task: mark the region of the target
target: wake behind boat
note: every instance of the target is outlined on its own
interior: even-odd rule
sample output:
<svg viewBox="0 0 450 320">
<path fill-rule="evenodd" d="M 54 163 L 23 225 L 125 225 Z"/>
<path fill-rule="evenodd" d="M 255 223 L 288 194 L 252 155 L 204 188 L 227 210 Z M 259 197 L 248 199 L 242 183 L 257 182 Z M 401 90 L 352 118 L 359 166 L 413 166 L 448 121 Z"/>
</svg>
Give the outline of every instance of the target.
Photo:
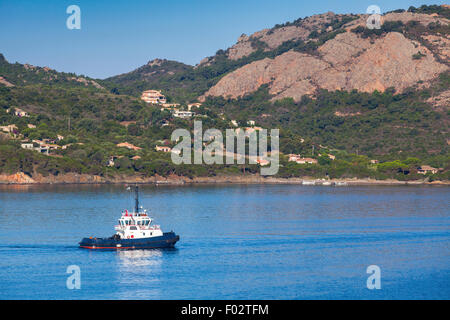
<svg viewBox="0 0 450 320">
<path fill-rule="evenodd" d="M 152 224 L 153 220 L 148 216 L 146 210 L 139 212 L 139 200 L 138 185 L 135 189 L 136 196 L 135 199 L 135 208 L 134 212 L 130 213 L 126 210 L 123 212 L 118 225 L 115 226 L 116 233 L 112 237 L 106 238 L 99 238 L 95 237 L 83 238 L 79 244 L 81 248 L 94 249 L 143 249 L 166 248 L 173 247 L 180 238 L 172 231 L 163 233 L 159 225 Z"/>
</svg>

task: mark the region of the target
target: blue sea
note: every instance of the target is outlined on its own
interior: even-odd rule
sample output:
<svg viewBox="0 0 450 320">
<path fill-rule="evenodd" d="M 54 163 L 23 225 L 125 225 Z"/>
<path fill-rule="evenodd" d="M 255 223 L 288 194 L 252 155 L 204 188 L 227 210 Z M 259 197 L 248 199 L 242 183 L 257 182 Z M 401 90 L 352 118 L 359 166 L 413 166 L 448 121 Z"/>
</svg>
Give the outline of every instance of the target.
<svg viewBox="0 0 450 320">
<path fill-rule="evenodd" d="M 343 186 L 259 185 L 141 186 L 141 203 L 164 231 L 174 230 L 181 238 L 173 250 L 95 251 L 77 248 L 81 238 L 89 236 L 111 236 L 122 209 L 133 209 L 133 194 L 122 185 L 60 185 L 54 186 L 0 186 L 0 299 L 305 299 L 450 299 L 450 188 L 443 186 Z M 367 286 L 367 268 L 372 265 L 379 266 L 381 288 L 370 290 Z M 66 282 L 70 275 L 66 269 L 74 264 L 80 268 L 80 289 L 68 289 Z"/>
</svg>

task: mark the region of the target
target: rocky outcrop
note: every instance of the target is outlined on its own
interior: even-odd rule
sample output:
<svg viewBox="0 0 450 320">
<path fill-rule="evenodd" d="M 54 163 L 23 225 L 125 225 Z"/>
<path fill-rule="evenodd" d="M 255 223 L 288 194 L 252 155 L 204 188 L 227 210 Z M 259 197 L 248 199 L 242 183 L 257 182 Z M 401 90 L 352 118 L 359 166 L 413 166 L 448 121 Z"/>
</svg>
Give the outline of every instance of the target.
<svg viewBox="0 0 450 320">
<path fill-rule="evenodd" d="M 398 13 L 392 12 L 383 16 L 384 21 L 401 21 L 405 24 L 411 21 L 416 21 L 420 23 L 425 26 L 433 22 L 435 23 L 437 22 L 441 24 L 446 25 L 450 22 L 448 19 L 442 18 L 435 14 L 427 14 L 407 12 Z"/>
<path fill-rule="evenodd" d="M 327 62 L 336 50 L 330 49 L 338 42 L 345 45 L 339 51 L 344 59 L 333 63 L 328 75 L 322 75 L 318 81 L 319 86 L 328 90 L 339 89 L 348 90 L 357 89 L 358 91 L 371 92 L 375 90 L 382 91 L 389 87 L 393 87 L 400 92 L 420 81 L 427 82 L 435 78 L 441 73 L 447 70 L 447 66 L 436 61 L 432 53 L 425 47 L 416 42 L 406 39 L 401 33 L 393 32 L 377 40 L 373 44 L 362 41 L 362 39 L 356 40 L 353 33 L 343 34 L 328 42 L 320 50 Z M 423 56 L 417 60 L 413 57 L 420 52 Z M 355 50 L 355 41 L 359 41 L 360 45 Z M 353 44 L 346 41 L 351 38 L 355 38 Z M 345 79 L 341 79 L 344 74 Z"/>
<path fill-rule="evenodd" d="M 83 83 L 85 86 L 92 85 L 98 89 L 106 89 L 99 84 L 96 81 L 87 79 L 82 77 L 68 77 L 70 78 L 66 78 L 71 81 L 75 81 L 81 83 Z"/>
<path fill-rule="evenodd" d="M 433 50 L 438 56 L 442 61 L 446 61 L 450 63 L 450 37 L 447 35 L 438 36 L 434 35 L 425 35 L 421 37 L 423 38 L 422 39 L 426 40 L 433 49 Z"/>
<path fill-rule="evenodd" d="M 338 34 L 334 39 L 328 41 L 318 49 L 318 55 L 310 55 L 293 51 L 289 51 L 272 59 L 268 58 L 251 63 L 240 68 L 222 78 L 216 85 L 206 92 L 205 96 L 220 96 L 236 98 L 255 91 L 263 84 L 268 84 L 270 93 L 275 95 L 275 99 L 291 97 L 298 101 L 304 94 L 313 94 L 320 88 L 331 90 L 354 90 L 369 92 L 376 90 L 381 91 L 393 86 L 399 92 L 419 82 L 426 83 L 436 78 L 438 74 L 448 70 L 448 66 L 437 61 L 428 48 L 415 41 L 406 38 L 400 33 L 392 32 L 375 40 L 364 39 L 352 32 Z M 413 57 L 420 52 L 420 58 Z"/>
<path fill-rule="evenodd" d="M 153 60 L 152 60 L 147 63 L 147 66 L 151 67 L 154 66 L 160 66 L 164 63 L 168 61 L 165 59 L 161 59 L 157 58 Z"/>
<path fill-rule="evenodd" d="M 287 41 L 301 40 L 305 42 L 314 41 L 323 34 L 338 30 L 345 32 L 324 43 L 312 54 L 289 51 L 270 59 L 268 58 L 252 62 L 226 75 L 199 99 L 203 100 L 206 96 L 219 96 L 236 98 L 255 91 L 263 84 L 268 85 L 271 94 L 275 95 L 275 99 L 291 97 L 298 101 L 304 94 L 313 94 L 320 88 L 331 90 L 357 90 L 366 92 L 383 91 L 393 86 L 399 93 L 408 87 L 418 84 L 422 87 L 430 85 L 431 81 L 450 67 L 450 37 L 444 32 L 430 32 L 437 26 L 449 26 L 450 22 L 444 15 L 409 12 L 391 12 L 381 16 L 381 23 L 401 21 L 405 26 L 413 21 L 420 25 L 421 34 L 406 35 L 396 32 L 390 32 L 381 36 L 365 38 L 351 31 L 358 26 L 366 26 L 369 14 L 351 15 L 339 15 L 329 12 L 297 20 L 295 22 L 256 32 L 249 36 L 242 34 L 236 44 L 226 51 L 228 59 L 235 60 L 248 56 L 257 50 L 272 51 Z M 208 65 L 214 62 L 214 57 L 209 57 L 199 65 Z"/>
<path fill-rule="evenodd" d="M 447 90 L 436 96 L 431 97 L 426 101 L 430 104 L 436 108 L 436 110 L 450 110 L 450 90 Z"/>
<path fill-rule="evenodd" d="M 238 40 L 236 44 L 229 48 L 228 53 L 228 58 L 232 60 L 236 60 L 249 55 L 256 50 L 252 45 L 251 43 L 250 38 L 245 35 L 241 35 Z M 200 62 L 200 65 L 204 65 L 210 62 L 210 59 L 206 58 Z"/>
<path fill-rule="evenodd" d="M 7 87 L 14 87 L 14 84 L 11 83 L 6 80 L 6 79 L 1 76 L 0 77 L 0 84 L 1 84 Z"/>
<path fill-rule="evenodd" d="M 5 174 L 0 174 L 0 184 L 36 184 L 71 183 L 101 183 L 107 180 L 99 176 L 83 174 L 69 173 L 57 175 L 50 175 L 44 176 L 39 174 L 35 174 L 31 177 L 22 172 L 19 172 L 11 175 Z"/>
<path fill-rule="evenodd" d="M 328 180 L 315 178 L 306 176 L 302 177 L 287 178 L 267 177 L 260 176 L 259 174 L 237 175 L 227 175 L 211 177 L 198 177 L 190 178 L 182 176 L 170 175 L 166 177 L 162 177 L 157 175 L 152 177 L 130 176 L 120 176 L 108 178 L 103 178 L 96 176 L 69 174 L 57 176 L 57 179 L 53 176 L 43 177 L 32 181 L 10 178 L 4 180 L 4 176 L 0 174 L 0 184 L 9 184 L 8 188 L 19 185 L 46 184 L 133 184 L 137 183 L 142 184 L 156 184 L 171 185 L 194 184 L 293 184 L 316 185 L 325 185 L 329 186 L 338 185 L 415 185 L 430 184 L 449 185 L 450 181 L 446 180 L 437 180 L 429 183 L 428 179 L 408 181 L 402 181 L 390 179 L 383 180 L 365 179 L 350 178 L 346 179 L 334 179 Z"/>
<path fill-rule="evenodd" d="M 448 19 L 435 15 L 424 14 L 418 13 L 406 12 L 398 13 L 393 12 L 383 15 L 380 19 L 380 23 L 382 24 L 388 21 L 392 22 L 395 21 L 400 21 L 404 24 L 407 24 L 408 22 L 415 21 L 423 25 L 423 26 L 427 26 L 431 23 L 439 23 L 443 25 L 448 25 L 450 22 Z M 361 14 L 358 19 L 356 19 L 344 25 L 345 30 L 350 30 L 358 26 L 366 26 L 368 19 L 370 15 L 366 14 Z"/>
<path fill-rule="evenodd" d="M 22 184 L 28 184 L 35 183 L 35 181 L 30 177 L 22 172 L 20 172 L 13 174 L 9 175 L 5 174 L 0 174 L 0 183 Z"/>
<path fill-rule="evenodd" d="M 253 33 L 250 37 L 244 34 L 240 36 L 236 44 L 227 50 L 227 55 L 229 59 L 236 60 L 249 55 L 257 50 L 252 44 L 253 40 L 261 41 L 265 46 L 266 51 L 271 50 L 276 48 L 285 42 L 291 40 L 306 40 L 312 31 L 320 29 L 324 24 L 329 23 L 334 19 L 343 17 L 340 15 L 335 15 L 332 11 L 324 14 L 316 15 L 302 19 L 298 25 L 292 25 L 263 30 Z M 205 64 L 211 60 L 201 61 L 200 65 Z"/>
</svg>

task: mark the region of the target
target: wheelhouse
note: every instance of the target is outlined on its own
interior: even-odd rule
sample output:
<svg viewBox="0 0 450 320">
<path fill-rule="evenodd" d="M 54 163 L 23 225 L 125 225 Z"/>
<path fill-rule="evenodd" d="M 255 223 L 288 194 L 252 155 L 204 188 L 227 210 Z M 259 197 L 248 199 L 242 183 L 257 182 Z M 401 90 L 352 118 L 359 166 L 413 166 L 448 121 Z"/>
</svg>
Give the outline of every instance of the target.
<svg viewBox="0 0 450 320">
<path fill-rule="evenodd" d="M 159 226 L 152 225 L 152 221 L 153 221 L 145 212 L 143 213 L 130 213 L 126 212 L 122 213 L 121 219 L 120 217 L 118 221 L 119 223 L 118 227 L 121 229 L 125 229 L 132 226 L 137 227 L 140 229 L 148 229 L 157 227 Z"/>
</svg>

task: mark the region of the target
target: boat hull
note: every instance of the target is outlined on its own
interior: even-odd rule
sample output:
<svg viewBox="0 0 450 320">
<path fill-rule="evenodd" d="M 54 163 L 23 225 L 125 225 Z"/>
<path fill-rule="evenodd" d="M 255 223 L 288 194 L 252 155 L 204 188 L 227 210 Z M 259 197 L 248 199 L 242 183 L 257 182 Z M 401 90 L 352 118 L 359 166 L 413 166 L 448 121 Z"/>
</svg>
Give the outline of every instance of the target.
<svg viewBox="0 0 450 320">
<path fill-rule="evenodd" d="M 121 250 L 144 249 L 169 248 L 174 247 L 175 243 L 181 238 L 173 232 L 167 232 L 160 236 L 147 238 L 133 239 L 125 239 L 103 238 L 84 238 L 79 242 L 80 248 L 90 249 L 105 250 Z"/>
</svg>

